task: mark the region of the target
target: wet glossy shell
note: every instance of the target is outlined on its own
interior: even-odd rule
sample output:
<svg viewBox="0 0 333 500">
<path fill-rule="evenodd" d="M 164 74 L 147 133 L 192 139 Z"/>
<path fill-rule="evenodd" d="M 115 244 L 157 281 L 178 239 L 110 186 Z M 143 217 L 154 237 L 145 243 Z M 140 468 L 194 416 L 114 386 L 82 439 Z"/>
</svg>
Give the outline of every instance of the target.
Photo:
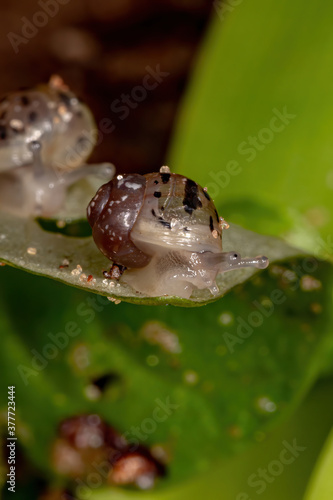
<svg viewBox="0 0 333 500">
<path fill-rule="evenodd" d="M 95 127 L 94 119 L 87 106 L 81 103 L 75 95 L 66 89 L 55 88 L 50 85 L 42 85 L 31 90 L 10 93 L 2 98 L 0 102 L 0 172 L 18 166 L 29 164 L 32 160 L 32 154 L 27 145 L 34 140 L 42 143 L 42 159 L 45 164 L 63 170 L 74 168 L 83 163 L 92 151 L 94 144 L 92 131 Z"/>
<path fill-rule="evenodd" d="M 144 199 L 146 187 L 146 180 L 144 176 L 137 174 L 127 174 L 129 175 L 119 176 L 101 187 L 89 204 L 87 210 L 87 217 L 92 229 L 93 238 L 100 251 L 111 260 L 116 263 L 128 267 L 143 267 L 149 263 L 150 257 L 136 247 L 131 238 L 131 231 L 138 217 L 144 203 Z"/>
<path fill-rule="evenodd" d="M 94 241 L 102 253 L 115 263 L 131 268 L 145 267 L 154 256 L 170 251 L 203 252 L 222 253 L 222 238 L 218 215 L 214 205 L 208 194 L 195 182 L 181 175 L 168 173 L 155 173 L 143 176 L 138 174 L 130 174 L 119 176 L 100 188 L 88 206 L 87 211 L 88 220 L 93 230 Z"/>
<path fill-rule="evenodd" d="M 169 248 L 173 250 L 189 250 L 193 252 L 200 252 L 207 251 L 217 253 L 222 251 L 222 236 L 219 224 L 219 217 L 213 202 L 201 186 L 186 177 L 177 174 L 167 173 L 155 173 L 145 175 L 147 182 L 143 205 L 131 232 L 131 239 L 139 249 L 151 255 L 160 247 Z"/>
</svg>

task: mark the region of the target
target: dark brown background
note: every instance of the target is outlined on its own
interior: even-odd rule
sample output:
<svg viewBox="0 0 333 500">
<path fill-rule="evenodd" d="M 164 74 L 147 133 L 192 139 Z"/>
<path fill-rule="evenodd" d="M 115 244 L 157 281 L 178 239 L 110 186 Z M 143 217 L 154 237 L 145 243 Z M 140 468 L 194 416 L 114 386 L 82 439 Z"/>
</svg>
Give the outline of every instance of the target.
<svg viewBox="0 0 333 500">
<path fill-rule="evenodd" d="M 53 17 L 48 16 L 47 24 L 25 43 L 18 44 L 16 55 L 8 36 L 9 32 L 22 36 L 23 16 L 33 23 L 36 12 L 43 10 L 37 0 L 27 0 L 21 1 L 1 0 L 0 12 L 1 36 L 0 48 L 1 68 L 0 93 L 48 81 L 51 74 L 60 74 L 73 91 L 86 101 L 93 111 L 97 124 L 104 118 L 110 118 L 115 126 L 113 133 L 105 134 L 101 143 L 94 151 L 91 161 L 112 161 L 120 172 L 140 172 L 155 171 L 163 164 L 180 100 L 187 83 L 212 7 L 212 0 L 156 0 L 152 1 L 138 0 L 70 0 L 64 5 L 57 3 L 59 10 Z M 154 69 L 157 65 L 170 74 L 155 90 L 150 91 L 144 101 L 131 111 L 126 119 L 120 120 L 121 114 L 112 112 L 110 108 L 113 101 L 142 83 L 148 65 Z"/>
</svg>

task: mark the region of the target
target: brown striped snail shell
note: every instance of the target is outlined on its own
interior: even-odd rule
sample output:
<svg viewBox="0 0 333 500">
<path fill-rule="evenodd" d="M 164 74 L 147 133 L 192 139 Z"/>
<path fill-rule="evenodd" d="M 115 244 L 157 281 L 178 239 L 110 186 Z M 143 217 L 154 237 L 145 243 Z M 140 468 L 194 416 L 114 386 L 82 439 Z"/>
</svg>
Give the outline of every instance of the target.
<svg viewBox="0 0 333 500">
<path fill-rule="evenodd" d="M 124 279 L 136 290 L 150 296 L 173 295 L 189 298 L 194 289 L 209 288 L 213 294 L 217 294 L 219 290 L 216 284 L 216 277 L 219 273 L 246 266 L 266 268 L 269 260 L 265 256 L 243 259 L 236 252 L 222 252 L 222 230 L 225 223 L 219 217 L 214 204 L 205 189 L 186 177 L 171 173 L 168 167 L 161 167 L 160 172 L 143 175 L 135 174 L 119 175 L 99 189 L 87 207 L 87 214 L 94 240 L 99 250 L 115 264 L 128 268 Z"/>
<path fill-rule="evenodd" d="M 68 186 L 88 175 L 94 174 L 106 179 L 111 179 L 115 169 L 110 164 L 90 165 L 84 164 L 95 144 L 95 134 L 96 126 L 89 108 L 73 94 L 59 76 L 52 76 L 48 85 L 40 85 L 31 89 L 8 93 L 0 101 L 0 208 L 20 216 L 37 215 L 47 216 L 55 213 L 62 207 Z"/>
</svg>

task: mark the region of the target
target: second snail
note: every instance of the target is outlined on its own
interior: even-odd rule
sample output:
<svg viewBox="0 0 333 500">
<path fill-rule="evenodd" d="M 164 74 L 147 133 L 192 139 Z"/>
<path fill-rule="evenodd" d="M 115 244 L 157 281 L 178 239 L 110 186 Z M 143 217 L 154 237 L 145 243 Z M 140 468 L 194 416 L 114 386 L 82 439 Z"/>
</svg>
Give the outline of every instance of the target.
<svg viewBox="0 0 333 500">
<path fill-rule="evenodd" d="M 114 165 L 107 163 L 89 165 L 84 163 L 90 155 L 95 144 L 94 133 L 96 126 L 93 116 L 88 107 L 74 95 L 60 77 L 54 75 L 47 84 L 40 85 L 32 89 L 10 92 L 0 99 L 0 208 L 21 217 L 37 216 L 46 217 L 54 215 L 64 206 L 67 189 L 77 181 L 90 175 L 96 175 L 105 180 L 111 179 L 114 173 Z"/>
</svg>

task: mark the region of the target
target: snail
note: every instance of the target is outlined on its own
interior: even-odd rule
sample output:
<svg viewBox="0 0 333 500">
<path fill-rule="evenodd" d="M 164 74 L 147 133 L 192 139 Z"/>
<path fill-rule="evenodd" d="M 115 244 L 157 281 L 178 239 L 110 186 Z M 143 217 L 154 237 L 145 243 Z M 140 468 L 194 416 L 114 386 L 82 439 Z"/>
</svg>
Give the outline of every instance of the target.
<svg viewBox="0 0 333 500">
<path fill-rule="evenodd" d="M 206 190 L 190 179 L 181 175 L 171 173 L 169 167 L 163 166 L 158 173 L 152 173 L 144 175 L 134 174 L 119 175 L 109 182 L 101 186 L 87 208 L 88 221 L 92 228 L 93 239 L 101 252 L 114 263 L 109 278 L 118 277 L 113 268 L 118 267 L 118 276 L 126 269 L 126 282 L 137 291 L 149 296 L 174 295 L 188 299 L 195 289 L 209 289 L 214 296 L 219 292 L 216 282 L 217 274 L 247 266 L 263 269 L 268 266 L 268 258 L 263 256 L 242 259 L 237 252 L 222 252 L 222 230 L 228 227 L 223 218 L 220 218 L 213 202 Z"/>
<path fill-rule="evenodd" d="M 48 84 L 24 91 L 11 92 L 0 100 L 0 207 L 19 216 L 48 216 L 54 214 L 63 206 L 67 187 L 88 175 L 96 174 L 106 180 L 112 178 L 114 167 L 110 164 L 90 165 L 84 164 L 95 144 L 94 133 L 96 129 L 93 117 L 88 107 L 80 101 L 68 88 L 59 76 L 52 76 Z"/>
</svg>

